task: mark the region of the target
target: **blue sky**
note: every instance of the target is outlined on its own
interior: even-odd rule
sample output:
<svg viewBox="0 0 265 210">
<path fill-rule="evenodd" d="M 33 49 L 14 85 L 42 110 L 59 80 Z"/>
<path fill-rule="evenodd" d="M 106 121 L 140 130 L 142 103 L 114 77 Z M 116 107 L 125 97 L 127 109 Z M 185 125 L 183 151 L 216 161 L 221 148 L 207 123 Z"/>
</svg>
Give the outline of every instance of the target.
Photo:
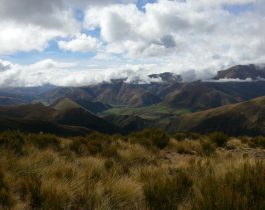
<svg viewBox="0 0 265 210">
<path fill-rule="evenodd" d="M 7 0 L 0 0 L 0 25 L 2 29 L 0 33 L 0 85 L 11 80 L 6 78 L 15 75 L 14 84 L 20 83 L 25 86 L 33 75 L 43 75 L 42 79 L 36 79 L 34 84 L 51 83 L 61 83 L 52 81 L 52 73 L 62 71 L 61 77 L 73 82 L 68 72 L 82 72 L 82 77 L 87 78 L 88 82 L 109 79 L 110 73 L 116 77 L 123 74 L 129 74 L 135 76 L 143 76 L 151 72 L 172 71 L 177 73 L 195 71 L 198 78 L 209 76 L 218 70 L 239 63 L 264 63 L 264 29 L 262 29 L 265 24 L 264 15 L 261 11 L 265 8 L 263 0 L 188 0 L 184 1 L 176 0 L 118 0 L 78 0 L 74 2 L 67 0 L 38 0 L 34 1 L 26 0 L 22 1 L 16 0 L 16 4 Z M 74 82 L 83 86 L 83 79 L 73 77 Z M 47 73 L 43 72 L 45 67 L 54 69 Z M 103 73 L 97 69 L 104 69 L 108 73 Z M 17 71 L 16 75 L 11 73 Z"/>
</svg>

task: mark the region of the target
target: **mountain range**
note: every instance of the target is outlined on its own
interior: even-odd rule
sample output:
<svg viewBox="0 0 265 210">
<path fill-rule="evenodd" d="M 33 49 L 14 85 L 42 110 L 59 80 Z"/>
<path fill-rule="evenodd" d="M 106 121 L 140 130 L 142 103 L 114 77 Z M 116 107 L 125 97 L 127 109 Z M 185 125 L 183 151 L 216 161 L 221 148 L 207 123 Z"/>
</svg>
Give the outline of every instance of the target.
<svg viewBox="0 0 265 210">
<path fill-rule="evenodd" d="M 125 78 L 103 83 L 81 87 L 58 87 L 50 85 L 39 87 L 21 88 L 17 87 L 11 88 L 0 88 L 0 120 L 1 130 L 12 129 L 20 129 L 31 132 L 48 132 L 68 135 L 83 134 L 94 130 L 107 133 L 127 133 L 149 127 L 155 127 L 162 128 L 169 132 L 184 131 L 208 132 L 216 130 L 220 130 L 230 134 L 237 135 L 242 133 L 255 134 L 264 133 L 264 120 L 265 114 L 264 110 L 265 94 L 265 68 L 260 65 L 251 64 L 234 66 L 228 69 L 219 71 L 216 76 L 205 81 L 201 80 L 189 82 L 183 82 L 181 75 L 167 72 L 160 74 L 149 74 L 150 81 L 146 83 L 135 81 L 127 83 Z"/>
</svg>

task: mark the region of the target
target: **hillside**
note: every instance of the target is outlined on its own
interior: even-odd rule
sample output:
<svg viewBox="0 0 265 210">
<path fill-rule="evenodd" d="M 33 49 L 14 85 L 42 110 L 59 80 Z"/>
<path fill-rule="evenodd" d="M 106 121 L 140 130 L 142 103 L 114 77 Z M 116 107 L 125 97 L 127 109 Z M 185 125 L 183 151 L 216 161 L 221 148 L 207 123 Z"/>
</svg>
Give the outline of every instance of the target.
<svg viewBox="0 0 265 210">
<path fill-rule="evenodd" d="M 66 131 L 68 127 L 71 131 L 73 126 L 79 128 L 76 130 L 81 130 L 81 134 L 83 134 L 85 130 L 89 131 L 93 130 L 102 132 L 107 133 L 111 133 L 120 132 L 120 130 L 115 126 L 103 119 L 94 115 L 71 100 L 69 99 L 62 99 L 50 107 L 44 105 L 40 103 L 36 104 L 32 104 L 17 106 L 4 106 L 0 107 L 0 119 L 3 122 L 7 121 L 12 123 L 8 123 L 7 126 L 3 126 L 3 128 L 10 129 L 19 129 L 28 131 L 33 130 L 37 132 L 48 131 L 52 133 L 58 133 L 55 128 L 57 127 L 61 131 L 62 126 Z M 50 127 L 46 129 L 44 127 Z"/>
<path fill-rule="evenodd" d="M 247 102 L 240 103 L 221 107 L 209 110 L 180 116 L 166 125 L 166 130 L 170 132 L 183 131 L 188 131 L 205 133 L 215 131 L 222 131 L 231 135 L 256 134 L 265 134 L 265 97 L 260 97 Z"/>
<path fill-rule="evenodd" d="M 181 88 L 175 90 L 168 94 L 164 101 L 164 103 L 172 107 L 180 109 L 180 108 L 184 108 L 188 109 L 192 111 L 197 111 L 204 110 L 230 104 L 241 102 L 253 99 L 253 98 L 260 97 L 265 95 L 265 82 L 261 81 L 253 82 L 227 82 L 223 83 L 215 82 L 206 82 L 198 81 L 196 82 L 183 84 Z"/>
</svg>

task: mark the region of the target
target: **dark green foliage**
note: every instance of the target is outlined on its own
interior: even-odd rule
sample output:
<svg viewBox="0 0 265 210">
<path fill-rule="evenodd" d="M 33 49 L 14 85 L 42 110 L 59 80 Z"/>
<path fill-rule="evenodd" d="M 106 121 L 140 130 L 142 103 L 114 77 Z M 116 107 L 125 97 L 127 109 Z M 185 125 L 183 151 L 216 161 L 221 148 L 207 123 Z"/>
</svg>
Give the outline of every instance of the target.
<svg viewBox="0 0 265 210">
<path fill-rule="evenodd" d="M 202 140 L 201 143 L 202 149 L 202 153 L 208 156 L 209 155 L 213 154 L 216 150 L 216 146 L 211 142 L 206 140 Z"/>
<path fill-rule="evenodd" d="M 209 136 L 210 140 L 218 146 L 221 147 L 225 146 L 228 140 L 228 135 L 227 137 L 224 133 L 220 132 L 213 132 L 215 133 L 210 133 Z"/>
<path fill-rule="evenodd" d="M 178 141 L 183 141 L 187 138 L 187 134 L 185 133 L 176 133 L 174 136 L 174 138 Z"/>
<path fill-rule="evenodd" d="M 166 176 L 158 176 L 150 177 L 147 181 L 147 182 L 144 186 L 144 193 L 147 203 L 148 207 L 152 210 L 174 210 L 178 209 L 178 206 L 187 198 L 191 191 L 192 184 L 192 180 L 191 179 L 187 174 L 180 172 L 173 176 L 174 177 Z"/>
<path fill-rule="evenodd" d="M 10 190 L 10 188 L 7 182 L 6 182 L 3 170 L 0 167 L 0 208 L 8 208 L 12 207 L 14 203 Z"/>
<path fill-rule="evenodd" d="M 195 140 L 197 140 L 201 138 L 201 134 L 197 133 L 191 133 L 179 132 L 181 133 L 176 133 L 174 136 L 174 138 L 178 141 L 182 141 L 186 139 Z"/>
<path fill-rule="evenodd" d="M 25 143 L 25 138 L 23 134 L 19 132 L 15 131 L 8 131 L 0 134 L 0 147 L 1 147 L 14 152 L 14 153 L 18 155 L 22 155 L 23 153 L 23 147 Z"/>
<path fill-rule="evenodd" d="M 154 146 L 160 149 L 162 149 L 167 146 L 168 142 L 169 142 L 169 138 L 166 133 L 165 133 L 162 131 L 154 129 L 146 129 L 143 131 L 131 134 L 129 137 L 133 143 L 138 143 L 145 146 L 149 147 L 153 145 Z"/>
<path fill-rule="evenodd" d="M 204 177 L 202 178 L 198 187 L 198 191 L 195 195 L 193 202 L 192 210 L 258 210 L 265 210 L 265 168 L 263 163 L 258 162 L 253 165 L 249 163 L 245 163 L 244 165 L 237 169 L 232 169 L 226 172 L 224 176 L 219 176 L 210 169 L 212 167 L 204 168 Z"/>
</svg>

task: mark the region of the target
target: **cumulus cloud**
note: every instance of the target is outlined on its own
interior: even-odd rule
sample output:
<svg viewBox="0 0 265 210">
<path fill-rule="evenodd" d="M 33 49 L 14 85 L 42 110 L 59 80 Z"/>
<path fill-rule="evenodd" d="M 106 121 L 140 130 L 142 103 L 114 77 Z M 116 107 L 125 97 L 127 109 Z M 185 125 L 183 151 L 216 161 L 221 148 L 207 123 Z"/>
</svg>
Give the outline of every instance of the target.
<svg viewBox="0 0 265 210">
<path fill-rule="evenodd" d="M 58 44 L 60 48 L 67 51 L 78 52 L 82 52 L 93 51 L 97 50 L 100 46 L 98 39 L 84 34 L 79 34 L 81 35 L 78 35 L 73 39 L 69 41 L 59 41 Z"/>
<path fill-rule="evenodd" d="M 255 12 L 248 12 L 241 15 L 234 14 L 224 9 L 223 7 L 205 8 L 205 5 L 240 4 L 253 3 L 253 0 L 243 0 L 227 1 L 223 0 L 215 1 L 209 1 L 205 0 L 197 1 L 192 0 L 188 1 L 173 1 L 161 0 L 157 3 L 145 5 L 145 11 L 140 11 L 134 4 L 124 5 L 114 5 L 102 8 L 93 7 L 88 9 L 85 16 L 84 27 L 90 30 L 97 28 L 101 29 L 101 37 L 107 43 L 106 52 L 123 54 L 130 58 L 137 58 L 154 56 L 161 57 L 170 55 L 172 59 L 182 60 L 191 56 L 191 61 L 199 57 L 209 63 L 221 61 L 225 65 L 240 62 L 247 62 L 259 59 L 264 60 L 264 30 L 262 26 L 265 22 L 264 18 L 260 18 Z"/>
<path fill-rule="evenodd" d="M 102 69 L 98 69 L 94 67 L 88 67 L 80 70 L 76 70 L 77 64 L 75 63 L 70 63 L 58 62 L 51 59 L 46 59 L 30 65 L 22 65 L 12 64 L 5 61 L 1 61 L 0 64 L 4 66 L 8 63 L 9 67 L 4 71 L 0 73 L 0 87 L 31 87 L 44 85 L 49 84 L 60 86 L 83 86 L 92 84 L 96 84 L 102 82 L 109 82 L 113 79 L 127 78 L 127 82 L 131 82 L 135 81 L 147 83 L 158 80 L 147 77 L 154 69 L 154 65 L 133 65 L 111 66 L 107 68 Z"/>
<path fill-rule="evenodd" d="M 10 63 L 6 61 L 0 60 L 0 72 L 7 71 L 5 70 L 11 69 L 11 64 Z"/>
<path fill-rule="evenodd" d="M 15 53 L 18 51 L 28 51 L 35 50 L 42 51 L 48 46 L 48 42 L 53 39 L 60 36 L 64 37 L 79 32 L 80 28 L 80 24 L 75 19 L 71 10 L 65 6 L 62 0 L 49 0 L 45 1 L 39 0 L 25 0 L 21 1 L 17 0 L 10 1 L 4 0 L 0 0 L 0 26 L 1 30 L 0 35 L 0 54 L 10 54 Z"/>
<path fill-rule="evenodd" d="M 201 80 L 204 82 L 221 83 L 228 82 L 253 82 L 253 79 L 249 78 L 244 79 L 234 78 L 221 78 L 223 79 L 213 80 Z M 262 81 L 258 79 L 257 81 Z"/>
<path fill-rule="evenodd" d="M 42 84 L 47 82 L 58 85 L 82 85 L 99 81 L 107 81 L 111 78 L 126 75 L 126 78 L 141 77 L 145 78 L 150 73 L 159 73 L 167 71 L 178 73 L 185 73 L 185 80 L 204 79 L 210 78 L 217 71 L 238 64 L 265 63 L 265 17 L 264 12 L 265 4 L 264 0 L 159 0 L 154 3 L 148 3 L 141 9 L 136 6 L 136 0 L 79 0 L 75 1 L 65 0 L 8 0 L 0 0 L 0 54 L 12 54 L 18 51 L 45 50 L 51 40 L 58 41 L 59 50 L 75 52 L 82 52 L 95 51 L 97 55 L 94 59 L 88 56 L 87 63 L 94 62 L 96 66 L 87 69 L 79 66 L 63 67 L 57 62 L 45 69 L 40 63 L 24 66 L 14 65 L 0 73 L 0 81 L 2 85 L 12 84 L 25 85 Z M 85 15 L 78 21 L 75 16 L 76 7 Z M 76 63 L 80 62 L 77 55 Z M 103 66 L 106 70 L 99 70 Z"/>
</svg>

